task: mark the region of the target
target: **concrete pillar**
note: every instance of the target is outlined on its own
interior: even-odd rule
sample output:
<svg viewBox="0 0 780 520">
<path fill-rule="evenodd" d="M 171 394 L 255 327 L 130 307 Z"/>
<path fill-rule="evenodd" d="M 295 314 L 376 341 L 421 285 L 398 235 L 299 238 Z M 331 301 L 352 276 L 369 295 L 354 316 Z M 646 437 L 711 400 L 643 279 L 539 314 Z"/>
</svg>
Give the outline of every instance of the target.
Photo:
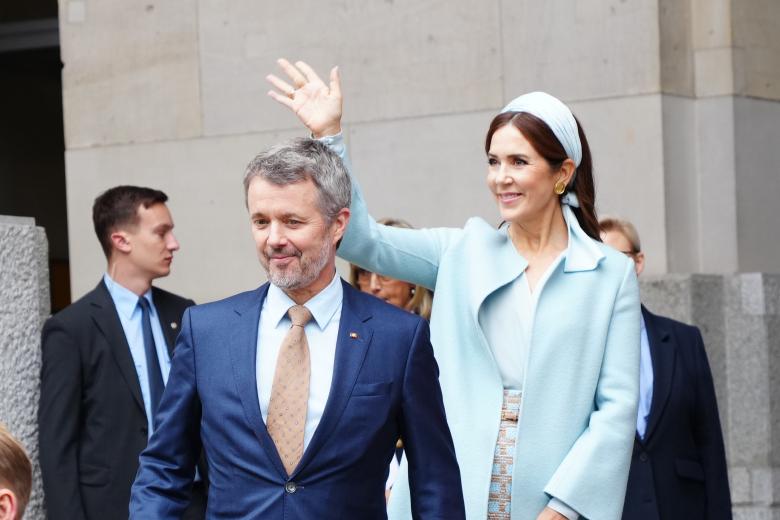
<svg viewBox="0 0 780 520">
<path fill-rule="evenodd" d="M 0 216 L 0 397 L 0 420 L 25 447 L 33 463 L 33 483 L 32 494 L 25 516 L 28 520 L 44 519 L 45 515 L 40 467 L 38 461 L 38 438 L 37 415 L 40 385 L 41 352 L 40 347 L 40 333 L 43 322 L 49 315 L 48 243 L 43 228 L 36 226 L 33 218 Z"/>
<path fill-rule="evenodd" d="M 642 300 L 652 311 L 699 326 L 702 332 L 713 373 L 726 446 L 734 516 L 736 520 L 780 519 L 780 400 L 780 317 L 780 274 L 745 273 L 733 275 L 670 275 L 642 280 Z"/>
</svg>

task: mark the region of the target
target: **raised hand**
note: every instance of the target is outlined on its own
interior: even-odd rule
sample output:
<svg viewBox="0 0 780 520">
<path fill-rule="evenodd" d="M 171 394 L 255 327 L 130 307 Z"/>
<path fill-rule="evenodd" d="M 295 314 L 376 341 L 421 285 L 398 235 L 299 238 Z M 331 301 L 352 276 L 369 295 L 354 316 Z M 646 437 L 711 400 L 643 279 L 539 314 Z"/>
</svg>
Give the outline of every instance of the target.
<svg viewBox="0 0 780 520">
<path fill-rule="evenodd" d="M 317 138 L 330 135 L 335 135 L 341 131 L 342 99 L 340 80 L 337 67 L 333 67 L 330 72 L 329 86 L 325 84 L 311 67 L 302 61 L 297 61 L 294 65 L 284 59 L 276 60 L 291 81 L 292 85 L 272 74 L 267 75 L 265 79 L 278 90 L 269 90 L 268 95 L 278 102 L 292 110 L 300 120 L 311 132 Z"/>
</svg>

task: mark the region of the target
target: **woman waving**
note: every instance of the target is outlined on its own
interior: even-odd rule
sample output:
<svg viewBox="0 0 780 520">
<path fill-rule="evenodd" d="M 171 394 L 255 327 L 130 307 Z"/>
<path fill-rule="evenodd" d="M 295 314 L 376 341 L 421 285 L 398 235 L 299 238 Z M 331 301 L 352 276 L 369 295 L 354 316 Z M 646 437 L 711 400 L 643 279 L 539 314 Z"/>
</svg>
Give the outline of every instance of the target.
<svg viewBox="0 0 780 520">
<path fill-rule="evenodd" d="M 440 381 L 460 468 L 468 518 L 556 519 L 567 518 L 620 519 L 635 428 L 638 387 L 640 312 L 638 289 L 631 260 L 599 242 L 591 158 L 584 132 L 566 105 L 546 93 L 534 92 L 514 99 L 488 125 L 485 146 L 487 187 L 493 195 L 503 223 L 498 229 L 475 217 L 460 228 L 410 230 L 379 225 L 371 218 L 354 176 L 350 224 L 339 250 L 339 256 L 370 271 L 435 289 L 430 338 L 440 367 Z M 342 102 L 338 70 L 334 68 L 326 85 L 306 63 L 278 61 L 290 80 L 267 76 L 275 88 L 269 95 L 295 112 L 316 138 L 322 138 L 349 165 L 340 125 Z M 414 478 L 415 469 L 403 464 L 389 504 L 389 518 L 411 518 L 407 474 Z"/>
</svg>

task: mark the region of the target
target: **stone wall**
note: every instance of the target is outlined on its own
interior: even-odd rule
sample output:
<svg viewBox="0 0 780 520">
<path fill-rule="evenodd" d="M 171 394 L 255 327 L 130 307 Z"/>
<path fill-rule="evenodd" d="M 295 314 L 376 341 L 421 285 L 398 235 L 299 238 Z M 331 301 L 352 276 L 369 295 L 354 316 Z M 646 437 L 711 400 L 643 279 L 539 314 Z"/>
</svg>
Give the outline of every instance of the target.
<svg viewBox="0 0 780 520">
<path fill-rule="evenodd" d="M 31 520 L 44 519 L 44 507 L 38 455 L 38 438 L 37 417 L 41 361 L 40 332 L 43 322 L 49 315 L 48 245 L 43 227 L 36 227 L 33 218 L 0 216 L 0 420 L 25 447 L 33 463 L 33 491 L 25 518 Z"/>
<path fill-rule="evenodd" d="M 734 275 L 671 275 L 641 280 L 643 302 L 654 312 L 699 326 L 702 332 L 714 378 L 726 448 L 735 520 L 767 520 L 780 518 L 780 375 L 780 274 L 745 273 Z"/>
</svg>

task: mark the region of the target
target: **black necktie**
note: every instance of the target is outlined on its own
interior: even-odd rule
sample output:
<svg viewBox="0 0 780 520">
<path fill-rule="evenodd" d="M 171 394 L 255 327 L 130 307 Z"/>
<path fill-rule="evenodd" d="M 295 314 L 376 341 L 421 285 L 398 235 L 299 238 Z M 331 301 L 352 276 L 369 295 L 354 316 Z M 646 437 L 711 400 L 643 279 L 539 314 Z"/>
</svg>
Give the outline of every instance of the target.
<svg viewBox="0 0 780 520">
<path fill-rule="evenodd" d="M 142 297 L 138 300 L 142 311 L 142 327 L 150 394 L 150 400 L 152 419 L 152 430 L 156 429 L 155 426 L 154 416 L 160 402 L 164 389 L 164 384 L 154 339 L 151 326 L 150 309 L 150 305 L 146 298 Z"/>
</svg>

